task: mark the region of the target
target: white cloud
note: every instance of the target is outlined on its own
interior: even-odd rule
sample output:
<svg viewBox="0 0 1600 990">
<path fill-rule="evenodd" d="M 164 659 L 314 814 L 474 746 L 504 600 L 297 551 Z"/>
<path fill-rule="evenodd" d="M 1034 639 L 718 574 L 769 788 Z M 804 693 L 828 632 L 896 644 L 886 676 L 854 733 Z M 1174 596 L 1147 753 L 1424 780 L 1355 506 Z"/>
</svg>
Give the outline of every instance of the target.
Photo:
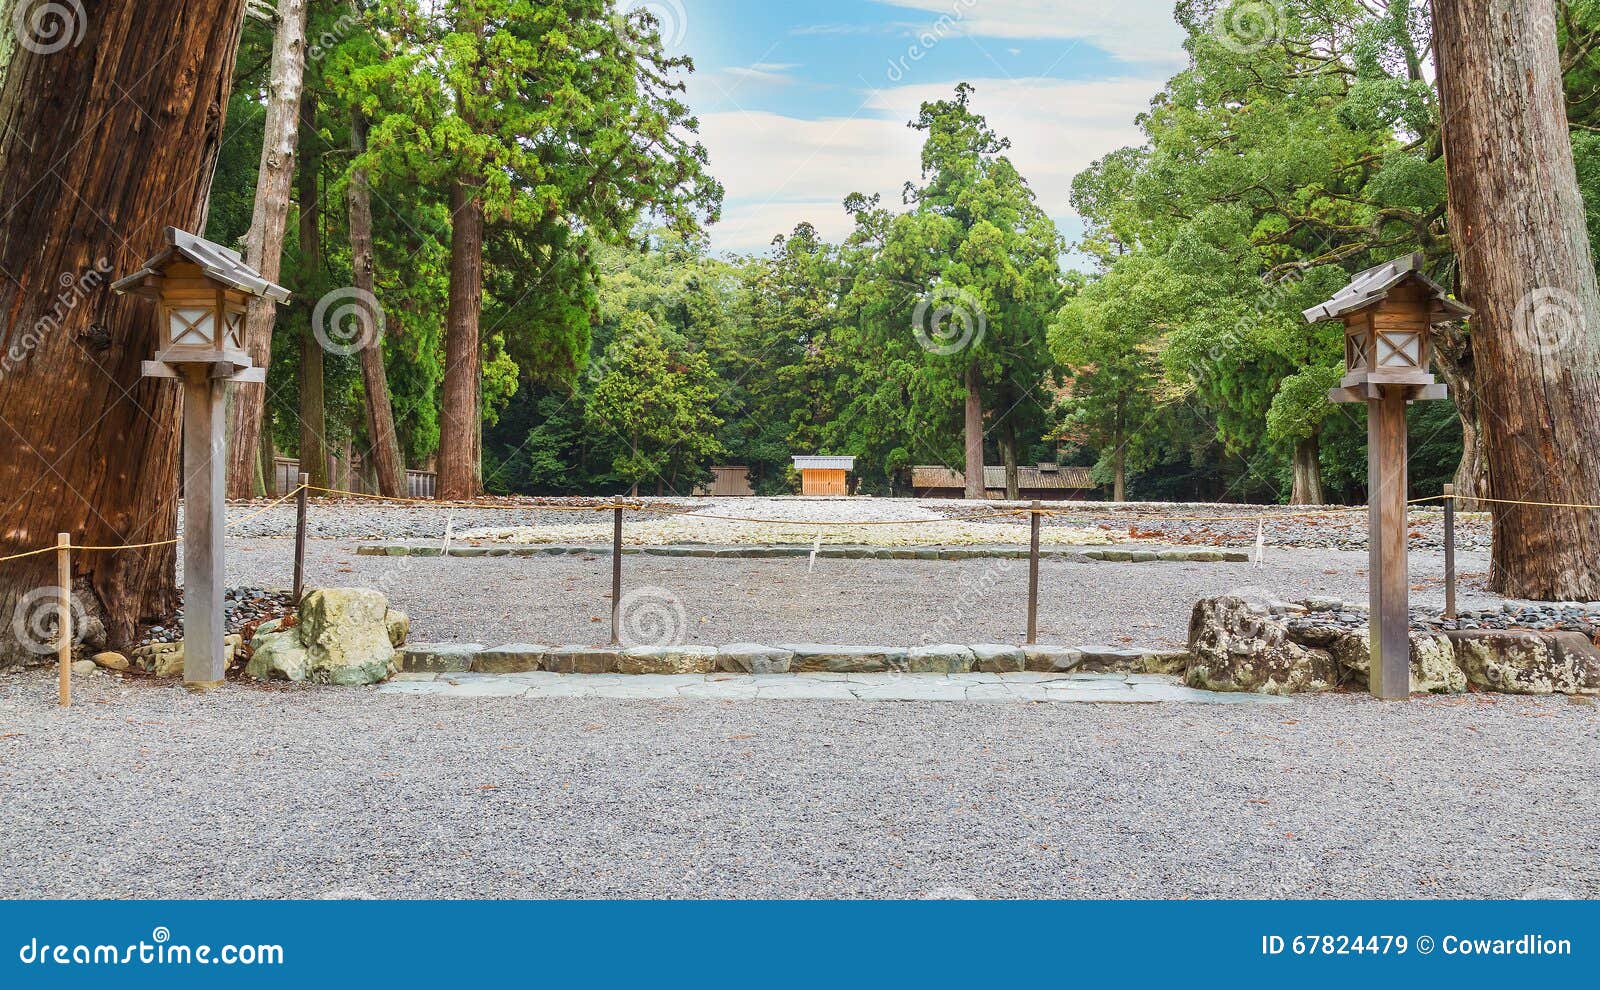
<svg viewBox="0 0 1600 990">
<path fill-rule="evenodd" d="M 918 179 L 921 134 L 905 126 L 923 101 L 950 98 L 955 82 L 901 86 L 875 93 L 863 110 L 874 116 L 807 120 L 771 113 L 726 112 L 702 115 L 701 138 L 710 153 L 712 170 L 728 189 L 724 221 L 712 230 L 713 245 L 722 250 L 761 250 L 775 234 L 786 233 L 800 220 L 813 222 L 824 236 L 837 239 L 847 232 L 851 224 L 840 203 L 850 192 L 881 193 L 888 205 L 899 205 L 902 184 Z M 1012 140 L 1011 158 L 1026 177 L 1044 209 L 1059 220 L 1070 218 L 1070 181 L 1079 171 L 1109 152 L 1143 140 L 1134 120 L 1161 86 L 1163 80 L 1129 78 L 1098 81 L 974 79 L 973 109 L 987 117 L 994 130 Z"/>
<path fill-rule="evenodd" d="M 943 19 L 956 25 L 968 36 L 1014 39 L 1083 39 L 1123 60 L 1172 66 L 1183 61 L 1182 43 L 1184 35 L 1173 18 L 1173 0 L 879 0 L 879 2 L 926 13 L 931 21 Z"/>
</svg>

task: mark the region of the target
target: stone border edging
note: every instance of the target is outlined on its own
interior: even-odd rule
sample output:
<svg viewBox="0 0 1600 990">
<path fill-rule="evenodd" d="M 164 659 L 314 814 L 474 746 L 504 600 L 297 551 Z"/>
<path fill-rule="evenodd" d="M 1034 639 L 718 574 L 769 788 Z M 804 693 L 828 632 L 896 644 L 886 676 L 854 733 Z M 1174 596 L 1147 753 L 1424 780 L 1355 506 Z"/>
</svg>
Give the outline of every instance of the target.
<svg viewBox="0 0 1600 990">
<path fill-rule="evenodd" d="M 400 649 L 400 670 L 409 673 L 442 674 L 452 673 L 677 674 L 743 673 L 748 674 L 822 673 L 1066 673 L 1181 674 L 1189 659 L 1188 650 L 1134 649 L 1105 646 L 1068 647 L 991 644 L 898 647 L 815 644 L 732 644 L 718 648 L 688 645 L 635 647 L 547 646 L 536 644 L 507 644 L 491 648 L 477 643 L 414 643 Z"/>
<path fill-rule="evenodd" d="M 817 557 L 827 559 L 884 559 L 907 560 L 1028 559 L 1027 548 L 997 547 L 882 547 L 834 545 L 815 550 Z M 1082 550 L 1040 550 L 1040 560 L 1072 562 L 1161 562 L 1244 563 L 1251 559 L 1247 552 L 1237 551 L 1169 549 L 1159 550 L 1096 549 Z M 623 546 L 623 554 L 689 558 L 806 558 L 814 552 L 809 546 L 787 545 L 713 546 L 707 545 L 665 545 L 657 546 Z M 579 555 L 610 556 L 612 547 L 553 544 L 449 546 L 448 556 L 465 558 Z M 442 547 L 401 544 L 360 544 L 355 550 L 359 556 L 436 557 L 444 555 Z"/>
</svg>

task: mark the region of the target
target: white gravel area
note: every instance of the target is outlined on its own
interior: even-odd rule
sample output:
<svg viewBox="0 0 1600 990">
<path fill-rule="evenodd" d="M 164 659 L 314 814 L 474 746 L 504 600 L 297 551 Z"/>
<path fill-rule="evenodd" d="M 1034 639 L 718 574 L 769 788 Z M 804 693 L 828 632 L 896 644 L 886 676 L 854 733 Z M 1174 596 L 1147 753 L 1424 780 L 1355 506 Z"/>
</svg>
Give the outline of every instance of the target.
<svg viewBox="0 0 1600 990">
<path fill-rule="evenodd" d="M 0 897 L 376 897 L 1077 897 L 1414 898 L 1600 896 L 1593 810 L 1600 805 L 1600 708 L 1547 699 L 1470 696 L 1384 704 L 1359 695 L 1297 698 L 1283 706 L 940 704 L 934 703 L 456 699 L 383 695 L 370 688 L 265 688 L 231 684 L 210 696 L 98 674 L 82 679 L 75 708 L 57 709 L 49 671 L 0 673 Z"/>
<path fill-rule="evenodd" d="M 866 645 L 929 642 L 1021 642 L 1026 628 L 1027 561 L 1000 559 L 933 561 L 826 559 L 673 558 L 640 555 L 624 557 L 624 590 L 675 601 L 682 607 L 684 642 L 717 646 L 738 642 L 829 642 Z M 357 556 L 354 541 L 315 539 L 307 547 L 307 584 L 380 588 L 412 621 L 415 641 L 574 643 L 604 643 L 609 635 L 611 557 L 598 555 L 463 558 Z M 1247 593 L 1279 600 L 1331 597 L 1366 603 L 1366 553 L 1322 549 L 1272 549 L 1261 567 L 1245 563 L 1135 563 L 1042 561 L 1039 641 L 1061 645 L 1183 646 L 1189 617 L 1196 600 L 1227 593 Z M 292 575 L 292 539 L 230 540 L 229 584 L 284 588 Z M 1503 600 L 1482 590 L 1488 555 L 1477 551 L 1460 553 L 1460 608 L 1494 608 Z M 1412 555 L 1413 603 L 1442 605 L 1442 556 L 1420 550 Z"/>
<path fill-rule="evenodd" d="M 625 539 L 632 543 L 693 542 L 718 543 L 812 543 L 820 532 L 825 543 L 891 541 L 889 545 L 975 543 L 1026 544 L 1028 528 L 1025 515 L 995 518 L 995 513 L 1022 510 L 1020 503 L 901 499 L 784 497 L 762 498 L 638 499 L 639 508 L 625 511 Z M 1129 541 L 1203 547 L 1251 547 L 1257 542 L 1257 519 L 1266 518 L 1262 535 L 1268 545 L 1364 549 L 1367 525 L 1366 511 L 1331 507 L 1322 515 L 1303 517 L 1284 506 L 1090 502 L 1046 504 L 1043 539 L 1047 544 L 1097 543 Z M 477 506 L 397 505 L 368 500 L 312 500 L 307 520 L 310 536 L 326 538 L 437 540 L 450 527 L 456 535 L 481 531 L 530 542 L 610 542 L 611 513 L 593 507 L 612 503 L 604 498 L 535 499 L 486 499 Z M 255 502 L 229 505 L 230 535 L 245 538 L 294 535 L 295 506 Z M 1442 544 L 1442 516 L 1435 506 L 1417 506 L 1410 515 L 1413 549 L 1438 549 Z M 1491 532 L 1485 515 L 1461 513 L 1458 523 L 1458 547 L 1487 550 Z M 735 516 L 765 523 L 732 523 L 711 516 Z M 863 523 L 894 520 L 905 525 L 870 526 Z"/>
</svg>

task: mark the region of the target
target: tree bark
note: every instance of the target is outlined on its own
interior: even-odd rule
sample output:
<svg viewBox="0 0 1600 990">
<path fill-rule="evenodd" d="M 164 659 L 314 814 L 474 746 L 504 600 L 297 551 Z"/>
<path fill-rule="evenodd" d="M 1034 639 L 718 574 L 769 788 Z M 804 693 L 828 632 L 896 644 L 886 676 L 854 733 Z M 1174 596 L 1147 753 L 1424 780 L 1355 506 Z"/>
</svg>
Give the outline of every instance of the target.
<svg viewBox="0 0 1600 990">
<path fill-rule="evenodd" d="M 379 494 L 390 497 L 405 497 L 405 471 L 397 437 L 383 356 L 383 326 L 378 320 L 379 312 L 360 304 L 358 311 L 363 322 L 359 358 L 366 399 L 367 429 L 370 446 L 366 461 L 370 465 Z M 367 169 L 358 167 L 352 170 L 347 192 L 354 282 L 359 297 L 377 307 L 370 185 Z M 358 156 L 366 150 L 367 121 L 358 110 L 352 114 L 351 133 L 352 151 Z"/>
<path fill-rule="evenodd" d="M 300 440 L 299 447 L 300 470 L 307 475 L 310 486 L 329 487 L 328 454 L 326 435 L 324 352 L 309 319 L 300 341 L 299 396 Z M 315 129 L 317 99 L 314 93 L 305 91 L 301 103 L 300 136 L 300 165 L 298 183 L 299 231 L 301 254 L 301 286 L 320 285 L 322 260 L 319 189 L 321 154 Z M 303 300 L 309 306 L 313 301 Z"/>
<path fill-rule="evenodd" d="M 965 378 L 966 392 L 964 410 L 965 466 L 964 464 L 965 499 L 985 499 L 982 388 L 981 375 L 975 359 L 967 366 Z"/>
<path fill-rule="evenodd" d="M 263 144 L 251 225 L 245 237 L 244 259 L 270 281 L 278 282 L 294 177 L 298 119 L 305 68 L 307 0 L 278 0 Z M 265 397 L 265 384 L 234 384 L 228 401 L 229 459 L 227 489 L 230 498 L 246 498 L 256 493 L 258 455 Z M 276 305 L 271 299 L 252 299 L 246 312 L 246 348 L 257 367 L 269 366 Z M 270 486 L 270 473 L 264 481 Z"/>
<path fill-rule="evenodd" d="M 1292 487 L 1290 505 L 1322 505 L 1325 501 L 1320 464 L 1320 449 L 1319 434 L 1314 434 L 1297 442 L 1293 453 L 1292 470 Z"/>
<path fill-rule="evenodd" d="M 1600 504 L 1600 401 L 1600 301 L 1569 138 L 1552 0 L 1433 0 L 1452 230 L 1457 241 L 1468 302 L 1476 308 L 1472 343 L 1492 498 L 1559 503 Z M 1495 515 L 1491 584 L 1501 594 L 1532 599 L 1592 600 L 1600 596 L 1600 512 L 1491 503 Z"/>
<path fill-rule="evenodd" d="M 451 184 L 452 237 L 450 281 L 446 333 L 446 369 L 442 388 L 438 485 L 439 499 L 469 499 L 481 492 L 480 416 L 480 332 L 483 226 L 482 178 L 465 175 Z"/>
<path fill-rule="evenodd" d="M 6 212 L 0 239 L 0 360 L 0 557 L 52 544 L 58 531 L 85 545 L 116 545 L 172 539 L 176 531 L 179 388 L 174 383 L 141 378 L 140 362 L 153 356 L 156 345 L 156 307 L 146 299 L 111 294 L 109 283 L 161 249 L 168 225 L 200 230 L 223 126 L 242 17 L 242 2 L 104 0 L 86 23 L 69 10 L 65 48 L 9 37 L 0 76 L 0 203 Z M 176 603 L 175 547 L 73 554 L 74 584 L 86 611 L 103 616 L 110 646 L 129 646 L 140 619 L 162 614 Z M 0 665 L 40 655 L 27 623 L 42 600 L 37 590 L 57 584 L 53 554 L 0 565 Z"/>
<path fill-rule="evenodd" d="M 1005 473 L 1005 498 L 1010 501 L 1020 501 L 1020 491 L 1017 444 L 1017 439 L 1014 420 L 1007 416 L 1002 436 L 1003 458 Z"/>
</svg>

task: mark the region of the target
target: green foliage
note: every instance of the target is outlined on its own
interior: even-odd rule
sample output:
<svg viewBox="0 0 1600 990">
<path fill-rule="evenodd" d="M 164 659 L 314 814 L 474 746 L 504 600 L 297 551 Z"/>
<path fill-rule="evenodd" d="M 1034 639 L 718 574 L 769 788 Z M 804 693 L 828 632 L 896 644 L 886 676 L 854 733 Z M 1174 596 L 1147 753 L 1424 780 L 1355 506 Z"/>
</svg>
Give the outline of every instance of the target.
<svg viewBox="0 0 1600 990">
<path fill-rule="evenodd" d="M 674 336 L 662 332 L 653 319 L 644 313 L 631 313 L 604 354 L 604 370 L 586 404 L 585 423 L 590 432 L 616 440 L 610 469 L 618 480 L 633 487 L 652 479 L 674 492 L 686 492 L 709 475 L 704 466 L 724 452 L 714 433 L 723 421 L 710 410 L 720 383 L 703 354 L 686 349 Z"/>
</svg>

